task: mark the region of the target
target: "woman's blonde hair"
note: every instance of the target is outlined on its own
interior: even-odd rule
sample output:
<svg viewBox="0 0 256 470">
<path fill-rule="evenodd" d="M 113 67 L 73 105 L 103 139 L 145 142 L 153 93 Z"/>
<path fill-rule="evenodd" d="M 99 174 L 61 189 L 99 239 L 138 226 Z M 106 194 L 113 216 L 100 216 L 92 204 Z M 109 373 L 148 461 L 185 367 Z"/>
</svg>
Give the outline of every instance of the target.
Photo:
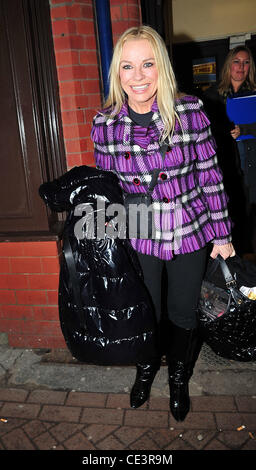
<svg viewBox="0 0 256 470">
<path fill-rule="evenodd" d="M 124 43 L 129 40 L 136 39 L 144 39 L 148 40 L 152 48 L 154 55 L 158 72 L 157 102 L 161 118 L 164 124 L 164 129 L 160 140 L 162 141 L 173 133 L 176 118 L 178 118 L 177 114 L 175 110 L 174 101 L 178 94 L 176 80 L 169 57 L 167 49 L 163 40 L 159 34 L 151 27 L 142 25 L 142 26 L 130 28 L 122 34 L 115 46 L 109 73 L 109 82 L 110 84 L 108 97 L 105 103 L 105 107 L 111 107 L 111 116 L 118 114 L 123 104 L 126 100 L 126 96 L 121 86 L 119 73 L 121 57 Z"/>
<path fill-rule="evenodd" d="M 245 46 L 238 46 L 229 51 L 227 56 L 221 72 L 221 79 L 220 83 L 218 87 L 219 94 L 223 95 L 227 93 L 231 87 L 231 66 L 232 62 L 237 54 L 242 51 L 248 53 L 250 63 L 249 72 L 244 83 L 248 89 L 252 91 L 256 89 L 255 74 L 255 65 L 253 57 L 251 52 L 249 48 Z"/>
</svg>

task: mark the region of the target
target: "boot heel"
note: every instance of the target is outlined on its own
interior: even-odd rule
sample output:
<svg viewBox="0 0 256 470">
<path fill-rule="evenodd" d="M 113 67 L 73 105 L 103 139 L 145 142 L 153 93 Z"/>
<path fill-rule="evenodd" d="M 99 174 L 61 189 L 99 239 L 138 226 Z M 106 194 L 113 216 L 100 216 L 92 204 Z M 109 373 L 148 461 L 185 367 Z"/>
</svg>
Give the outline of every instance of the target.
<svg viewBox="0 0 256 470">
<path fill-rule="evenodd" d="M 170 409 L 172 414 L 176 421 L 183 421 L 190 410 L 189 381 L 192 375 L 195 362 L 198 351 L 198 333 L 196 328 L 192 329 L 185 329 L 173 324 L 171 324 L 170 344 L 167 355 L 168 369 L 170 392 Z"/>
<path fill-rule="evenodd" d="M 183 381 L 181 380 L 177 381 L 169 379 L 170 395 L 170 410 L 175 420 L 179 422 L 184 420 L 190 409 L 190 404 L 189 389 L 188 380 Z M 168 375 L 173 378 L 173 372 Z"/>
<path fill-rule="evenodd" d="M 159 370 L 160 364 L 157 365 L 153 364 L 137 364 L 137 372 L 135 382 L 132 388 L 130 395 L 130 404 L 132 408 L 137 408 L 143 405 L 149 398 L 152 384 L 156 375 L 158 370 Z"/>
</svg>

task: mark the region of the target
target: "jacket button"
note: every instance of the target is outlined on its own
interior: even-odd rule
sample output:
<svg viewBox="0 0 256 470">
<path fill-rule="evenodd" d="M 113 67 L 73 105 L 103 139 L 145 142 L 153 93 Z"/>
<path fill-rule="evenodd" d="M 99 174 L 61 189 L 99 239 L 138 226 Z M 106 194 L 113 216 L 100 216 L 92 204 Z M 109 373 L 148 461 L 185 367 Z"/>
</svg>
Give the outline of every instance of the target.
<svg viewBox="0 0 256 470">
<path fill-rule="evenodd" d="M 169 203 L 170 201 L 170 199 L 166 197 L 165 198 L 164 196 L 162 201 L 165 203 Z"/>
<path fill-rule="evenodd" d="M 162 180 L 166 180 L 167 178 L 167 177 L 166 173 L 160 173 L 160 175 L 159 175 Z"/>
<path fill-rule="evenodd" d="M 131 156 L 130 152 L 126 152 L 124 156 L 126 160 L 127 159 L 130 159 L 131 157 Z"/>
<path fill-rule="evenodd" d="M 136 185 L 140 185 L 140 180 L 138 178 L 134 178 L 133 183 Z"/>
</svg>

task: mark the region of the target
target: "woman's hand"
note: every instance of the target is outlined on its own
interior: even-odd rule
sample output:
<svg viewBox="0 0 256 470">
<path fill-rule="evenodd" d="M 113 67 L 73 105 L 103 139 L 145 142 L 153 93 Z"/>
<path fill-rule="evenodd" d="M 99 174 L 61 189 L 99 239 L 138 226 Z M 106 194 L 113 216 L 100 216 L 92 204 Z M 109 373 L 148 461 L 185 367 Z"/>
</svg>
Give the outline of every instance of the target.
<svg viewBox="0 0 256 470">
<path fill-rule="evenodd" d="M 240 133 L 240 129 L 238 125 L 235 125 L 235 128 L 230 131 L 232 132 L 230 132 L 232 137 L 234 138 L 232 139 L 237 139 L 239 137 Z"/>
<path fill-rule="evenodd" d="M 225 259 L 229 257 L 235 256 L 235 250 L 231 242 L 227 244 L 221 245 L 215 245 L 214 243 L 212 251 L 210 254 L 211 257 L 215 259 L 219 254 Z"/>
</svg>

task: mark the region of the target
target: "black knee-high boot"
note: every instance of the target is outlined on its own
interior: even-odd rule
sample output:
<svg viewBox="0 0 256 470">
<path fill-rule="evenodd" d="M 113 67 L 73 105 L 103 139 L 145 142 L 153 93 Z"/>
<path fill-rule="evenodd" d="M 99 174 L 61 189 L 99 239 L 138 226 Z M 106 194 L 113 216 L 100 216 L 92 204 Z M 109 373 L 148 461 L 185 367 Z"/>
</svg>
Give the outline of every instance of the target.
<svg viewBox="0 0 256 470">
<path fill-rule="evenodd" d="M 188 384 L 193 372 L 194 365 L 198 354 L 198 332 L 197 328 L 189 329 L 182 328 L 170 322 L 170 335 L 169 344 L 167 352 L 168 371 L 170 391 L 170 409 L 176 421 L 183 421 L 189 411 L 190 407 L 189 386 Z"/>
<path fill-rule="evenodd" d="M 137 370 L 135 382 L 132 388 L 130 395 L 130 404 L 132 408 L 137 408 L 141 406 L 149 399 L 151 387 L 154 379 L 160 367 L 160 359 L 155 359 L 150 363 L 146 364 L 140 363 L 136 365 Z"/>
</svg>

